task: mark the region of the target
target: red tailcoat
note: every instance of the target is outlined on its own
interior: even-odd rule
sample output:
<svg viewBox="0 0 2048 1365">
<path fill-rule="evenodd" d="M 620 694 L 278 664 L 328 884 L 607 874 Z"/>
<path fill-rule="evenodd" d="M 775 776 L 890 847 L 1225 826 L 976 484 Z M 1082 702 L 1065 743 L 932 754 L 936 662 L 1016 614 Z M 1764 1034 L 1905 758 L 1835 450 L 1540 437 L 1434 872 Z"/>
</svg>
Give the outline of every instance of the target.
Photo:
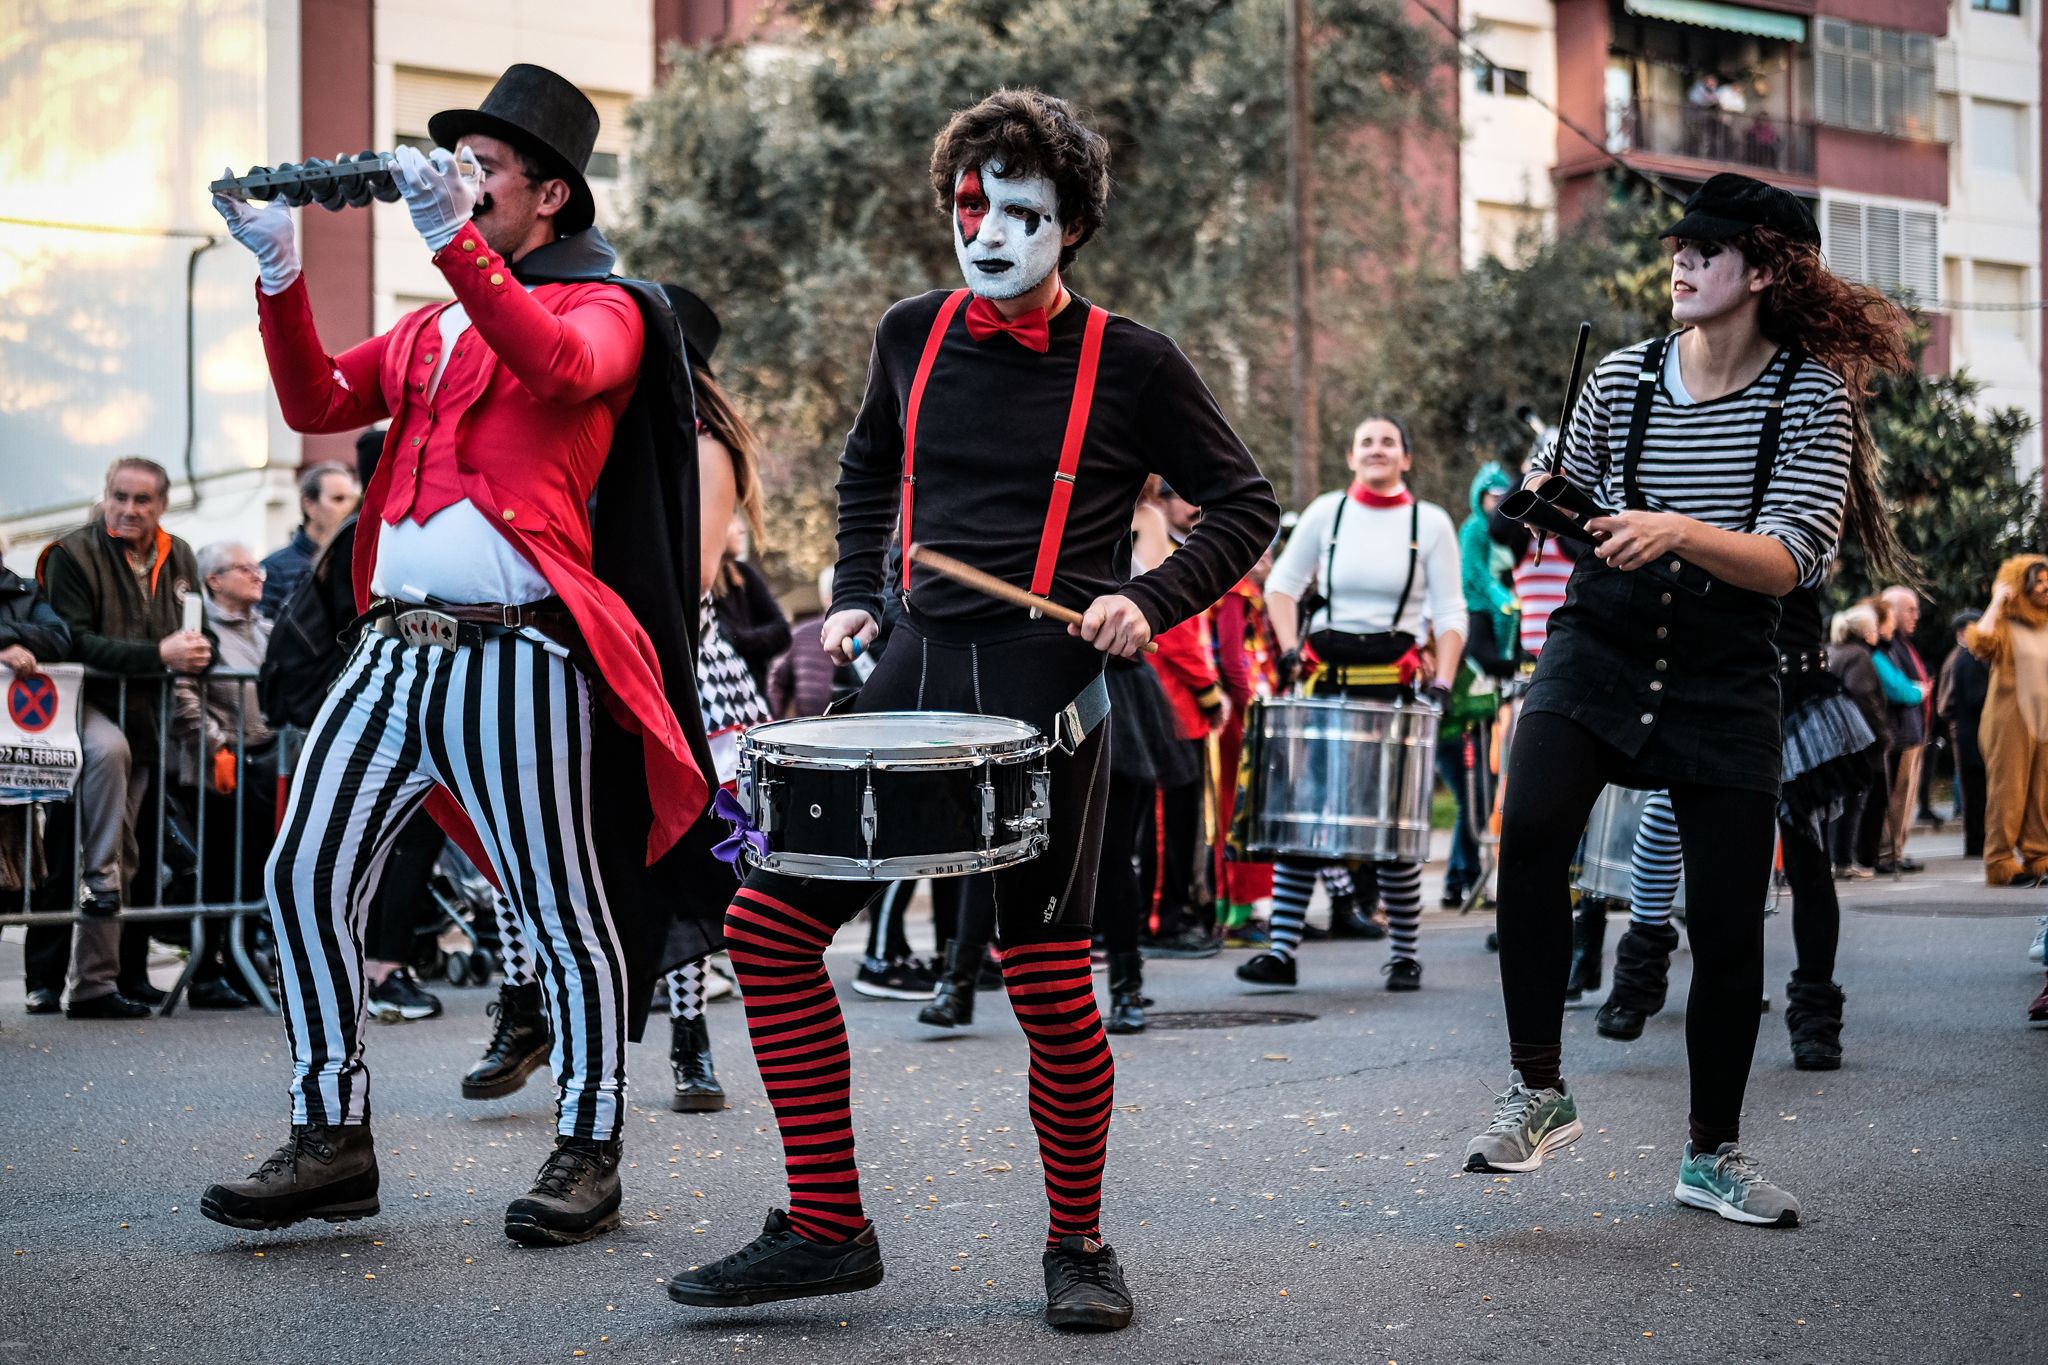
<svg viewBox="0 0 2048 1365">
<path fill-rule="evenodd" d="M 660 666 L 650 641 L 623 601 L 593 574 L 588 504 L 638 374 L 645 324 L 625 289 L 605 283 L 543 284 L 528 292 L 470 224 L 433 259 L 467 312 L 470 325 L 456 340 L 433 393 L 427 392 L 441 346 L 438 304 L 410 313 L 388 332 L 330 357 L 319 343 L 303 279 L 273 297 L 257 293 L 266 357 L 285 420 L 297 432 L 344 432 L 390 417 L 382 458 L 365 494 L 352 565 L 358 607 L 366 607 L 381 528 L 408 516 L 421 523 L 456 500 L 467 498 L 543 576 L 574 617 L 597 673 L 593 680 L 615 720 L 642 739 L 652 810 L 647 852 L 650 863 L 675 844 L 704 807 L 708 790 L 663 690 Z"/>
</svg>

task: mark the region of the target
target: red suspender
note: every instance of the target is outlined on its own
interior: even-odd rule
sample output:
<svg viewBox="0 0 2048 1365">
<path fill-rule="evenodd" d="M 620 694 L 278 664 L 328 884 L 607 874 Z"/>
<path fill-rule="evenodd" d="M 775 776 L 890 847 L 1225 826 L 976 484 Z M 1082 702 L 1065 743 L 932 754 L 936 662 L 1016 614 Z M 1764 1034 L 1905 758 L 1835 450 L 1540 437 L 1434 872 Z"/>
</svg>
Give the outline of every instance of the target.
<svg viewBox="0 0 2048 1365">
<path fill-rule="evenodd" d="M 1108 315 L 1102 308 L 1091 306 L 1085 328 L 1073 399 L 1030 588 L 1031 593 L 1044 597 L 1050 590 L 1072 496 L 1075 477 L 1087 426 L 1096 382 L 1101 343 Z"/>
<path fill-rule="evenodd" d="M 1073 398 L 1030 590 L 1042 596 L 1049 592 L 1067 518 L 1097 378 L 1102 337 L 1109 317 L 1105 310 L 1091 305 L 1086 321 Z M 910 587 L 916 432 L 923 394 L 947 330 L 969 291 L 962 289 L 951 293 L 938 312 L 927 339 L 908 396 L 905 419 L 901 506 L 899 518 L 901 539 L 900 589 L 907 597 Z"/>
<path fill-rule="evenodd" d="M 902 466 L 902 490 L 899 520 L 901 537 L 901 561 L 899 567 L 899 587 L 906 600 L 910 589 L 912 534 L 915 477 L 914 473 L 916 429 L 924 391 L 950 323 L 970 291 L 959 289 L 951 293 L 941 307 L 933 323 L 909 392 L 904 428 L 904 448 Z"/>
</svg>

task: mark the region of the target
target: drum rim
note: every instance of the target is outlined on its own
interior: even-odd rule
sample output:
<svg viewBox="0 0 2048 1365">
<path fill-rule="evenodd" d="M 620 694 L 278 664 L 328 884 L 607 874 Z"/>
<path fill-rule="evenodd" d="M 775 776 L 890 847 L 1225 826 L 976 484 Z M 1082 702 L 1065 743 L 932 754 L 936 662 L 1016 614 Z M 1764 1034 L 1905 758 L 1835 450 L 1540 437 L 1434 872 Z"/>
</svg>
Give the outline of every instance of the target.
<svg viewBox="0 0 2048 1365">
<path fill-rule="evenodd" d="M 916 767 L 972 767 L 991 758 L 1020 763 L 1045 754 L 1052 748 L 1052 740 L 1027 722 L 1008 717 L 953 711 L 896 710 L 857 713 L 843 717 L 798 717 L 764 723 L 748 728 L 738 739 L 742 758 L 760 757 L 771 761 L 808 760 L 784 765 L 831 768 L 865 768 L 891 764 Z M 1016 729 L 1015 738 L 938 744 L 852 746 L 805 743 L 776 736 L 773 731 L 797 729 L 822 719 L 853 719 L 856 715 L 863 719 L 887 716 L 989 722 Z"/>
<path fill-rule="evenodd" d="M 1050 833 L 1040 828 L 1011 843 L 960 853 L 916 854 L 874 859 L 774 850 L 759 856 L 750 847 L 742 851 L 749 867 L 789 875 L 815 877 L 826 880 L 881 882 L 934 877 L 974 875 L 1006 869 L 1040 856 L 1050 844 Z"/>
</svg>

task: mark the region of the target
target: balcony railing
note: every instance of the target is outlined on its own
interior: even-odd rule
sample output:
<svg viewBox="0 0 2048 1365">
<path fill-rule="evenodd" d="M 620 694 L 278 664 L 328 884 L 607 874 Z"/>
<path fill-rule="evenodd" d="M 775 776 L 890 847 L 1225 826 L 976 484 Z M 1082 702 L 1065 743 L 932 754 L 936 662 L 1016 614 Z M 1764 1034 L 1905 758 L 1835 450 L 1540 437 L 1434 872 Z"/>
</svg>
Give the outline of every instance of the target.
<svg viewBox="0 0 2048 1365">
<path fill-rule="evenodd" d="M 1764 113 L 1737 113 L 1685 104 L 1635 100 L 1609 105 L 1608 122 L 1610 149 L 1701 160 L 1750 169 L 1801 175 L 1814 174 L 1814 128 L 1810 122 L 1791 120 Z"/>
</svg>

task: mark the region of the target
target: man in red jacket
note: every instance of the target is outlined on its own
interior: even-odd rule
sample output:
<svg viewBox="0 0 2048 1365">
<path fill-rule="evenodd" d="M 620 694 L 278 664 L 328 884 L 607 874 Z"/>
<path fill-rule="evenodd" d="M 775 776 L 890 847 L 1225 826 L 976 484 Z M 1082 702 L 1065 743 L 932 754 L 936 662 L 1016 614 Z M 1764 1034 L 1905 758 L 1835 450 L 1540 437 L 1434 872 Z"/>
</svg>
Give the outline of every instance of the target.
<svg viewBox="0 0 2048 1365">
<path fill-rule="evenodd" d="M 589 100 L 555 73 L 523 64 L 507 70 L 480 108 L 435 115 L 431 157 L 404 147 L 397 170 L 407 207 L 456 301 L 424 308 L 339 356 L 326 355 L 317 336 L 286 209 L 215 199 L 234 236 L 259 257 L 258 311 L 273 384 L 288 424 L 303 432 L 347 431 L 389 417 L 382 460 L 365 494 L 352 557 L 357 598 L 369 624 L 310 732 L 266 877 L 294 1064 L 292 1138 L 247 1180 L 211 1186 L 201 1211 L 228 1226 L 272 1229 L 313 1217 L 340 1222 L 376 1213 L 378 1180 L 362 1051 L 364 914 L 395 832 L 432 794 L 461 807 L 541 958 L 554 1035 L 559 1135 L 530 1192 L 507 1208 L 506 1235 L 536 1245 L 580 1242 L 617 1224 L 629 990 L 620 928 L 597 865 L 607 835 L 591 817 L 597 706 L 640 737 L 654 818 L 646 838 L 649 861 L 668 850 L 701 810 L 706 792 L 646 629 L 594 567 L 589 505 L 653 338 L 630 291 L 598 277 L 524 287 L 515 264 L 590 230 L 594 207 L 583 173 L 599 124 Z M 455 149 L 482 171 L 467 179 Z"/>
</svg>

